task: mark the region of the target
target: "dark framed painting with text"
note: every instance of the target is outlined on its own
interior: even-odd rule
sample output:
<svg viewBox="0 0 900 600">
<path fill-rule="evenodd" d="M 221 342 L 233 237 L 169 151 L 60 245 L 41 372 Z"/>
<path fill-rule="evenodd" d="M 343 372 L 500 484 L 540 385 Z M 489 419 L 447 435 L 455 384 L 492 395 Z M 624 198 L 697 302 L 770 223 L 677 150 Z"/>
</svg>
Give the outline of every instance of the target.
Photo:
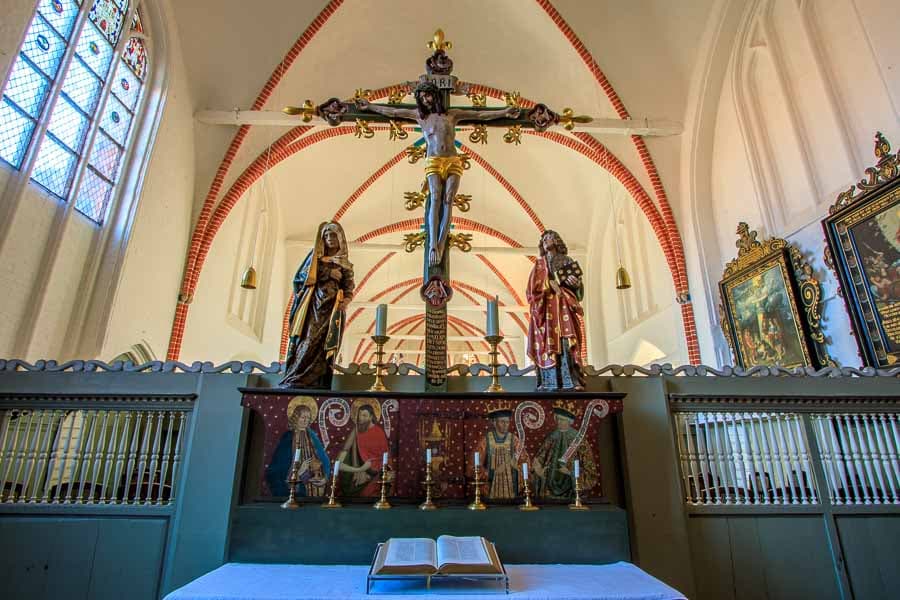
<svg viewBox="0 0 900 600">
<path fill-rule="evenodd" d="M 865 170 L 866 178 L 842 192 L 822 223 L 827 240 L 826 263 L 835 271 L 865 365 L 875 367 L 891 367 L 900 363 L 900 162 L 896 153 L 891 154 L 889 142 L 878 132 L 875 139 L 876 165 Z"/>
<path fill-rule="evenodd" d="M 772 238 L 760 243 L 756 231 L 751 231 L 746 223 L 740 223 L 737 230 L 739 255 L 727 265 L 719 286 L 722 303 L 720 307 L 722 328 L 732 350 L 736 365 L 746 369 L 755 367 L 776 365 L 788 368 L 825 366 L 830 363 L 824 348 L 824 338 L 819 329 L 820 287 L 798 250 L 782 239 Z"/>
</svg>

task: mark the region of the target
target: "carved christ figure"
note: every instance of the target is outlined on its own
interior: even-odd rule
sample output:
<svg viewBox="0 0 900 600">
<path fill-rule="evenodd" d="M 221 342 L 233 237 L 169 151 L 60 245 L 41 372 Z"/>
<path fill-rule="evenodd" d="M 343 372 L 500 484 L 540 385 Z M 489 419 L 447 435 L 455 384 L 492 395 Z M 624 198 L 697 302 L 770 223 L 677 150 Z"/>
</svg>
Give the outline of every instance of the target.
<svg viewBox="0 0 900 600">
<path fill-rule="evenodd" d="M 448 238 L 453 202 L 458 190 L 463 168 L 463 160 L 455 151 L 455 128 L 461 122 L 481 122 L 505 118 L 518 118 L 520 108 L 512 106 L 502 110 L 472 110 L 450 109 L 444 106 L 443 95 L 437 86 L 424 80 L 416 86 L 414 93 L 417 109 L 371 104 L 365 99 L 357 100 L 357 107 L 394 119 L 402 119 L 414 121 L 420 126 L 426 143 L 426 156 L 425 171 L 431 200 L 426 219 L 430 242 L 428 261 L 429 266 L 436 266 L 441 262 Z"/>
</svg>

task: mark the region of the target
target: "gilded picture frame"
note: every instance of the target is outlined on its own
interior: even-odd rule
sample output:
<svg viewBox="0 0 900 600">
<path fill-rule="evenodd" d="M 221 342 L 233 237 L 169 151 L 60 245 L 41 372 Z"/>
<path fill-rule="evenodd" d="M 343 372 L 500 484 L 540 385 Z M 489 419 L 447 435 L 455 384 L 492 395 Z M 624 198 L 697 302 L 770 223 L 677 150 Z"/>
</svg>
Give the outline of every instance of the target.
<svg viewBox="0 0 900 600">
<path fill-rule="evenodd" d="M 810 367 L 818 368 L 832 364 L 824 345 L 825 340 L 820 328 L 820 286 L 798 249 L 779 238 L 771 238 L 762 242 L 757 240 L 757 232 L 750 230 L 748 224 L 741 222 L 737 228 L 739 256 L 728 263 L 719 286 L 721 299 L 720 316 L 722 328 L 733 354 L 735 365 L 745 368 L 776 365 L 787 368 Z"/>
<path fill-rule="evenodd" d="M 853 330 L 865 365 L 878 368 L 900 364 L 900 161 L 880 131 L 875 138 L 876 165 L 865 170 L 866 177 L 840 194 L 822 224 L 826 238 L 826 263 L 833 269 L 852 324 Z"/>
</svg>

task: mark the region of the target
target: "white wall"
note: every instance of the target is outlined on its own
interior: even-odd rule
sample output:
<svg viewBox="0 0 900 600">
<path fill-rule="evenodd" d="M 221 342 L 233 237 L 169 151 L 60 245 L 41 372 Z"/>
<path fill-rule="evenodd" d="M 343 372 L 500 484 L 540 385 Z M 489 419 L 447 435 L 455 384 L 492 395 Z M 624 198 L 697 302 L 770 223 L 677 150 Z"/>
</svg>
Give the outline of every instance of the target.
<svg viewBox="0 0 900 600">
<path fill-rule="evenodd" d="M 809 0 L 801 3 L 784 0 L 768 0 L 756 2 L 745 14 L 736 34 L 720 89 L 707 91 L 717 102 L 712 139 L 705 151 L 710 155 L 709 197 L 695 192 L 693 215 L 709 215 L 714 225 L 715 239 L 692 239 L 688 245 L 698 244 L 710 272 L 705 286 L 692 279 L 693 294 L 703 287 L 710 304 L 718 304 L 717 282 L 727 261 L 736 256 L 735 231 L 738 221 L 745 221 L 763 237 L 780 236 L 798 246 L 824 287 L 823 322 L 832 357 L 844 365 L 858 365 L 860 361 L 842 298 L 838 296 L 834 276 L 823 263 L 824 237 L 820 222 L 839 193 L 862 177 L 864 168 L 873 164 L 874 133 L 881 130 L 896 147 L 900 144 L 900 122 L 898 118 L 900 43 L 896 39 L 896 19 L 893 5 L 875 0 Z M 715 362 L 715 349 L 709 340 L 702 349 L 705 363 Z M 704 152 L 702 146 L 691 158 Z"/>
<path fill-rule="evenodd" d="M 606 214 L 591 249 L 589 265 L 594 267 L 588 274 L 590 285 L 586 301 L 589 312 L 588 325 L 591 329 L 590 340 L 595 346 L 591 362 L 596 365 L 612 364 L 687 363 L 687 352 L 680 308 L 676 302 L 673 282 L 663 253 L 645 216 L 630 198 L 617 188 L 616 206 L 618 217 L 614 219 L 611 213 Z M 616 272 L 620 264 L 624 265 L 632 279 L 632 289 L 616 290 Z M 595 349 L 598 343 L 603 345 L 603 350 Z M 617 235 L 619 240 L 619 251 L 616 247 Z"/>
<path fill-rule="evenodd" d="M 278 360 L 284 309 L 294 268 L 286 269 L 284 243 L 275 244 L 274 255 L 267 268 L 257 263 L 259 281 L 257 290 L 241 292 L 245 294 L 268 294 L 260 337 L 255 331 L 229 313 L 229 300 L 235 283 L 234 272 L 244 268 L 246 257 L 242 251 L 241 235 L 245 219 L 255 220 L 258 216 L 253 209 L 254 203 L 242 198 L 232 210 L 216 236 L 205 262 L 188 316 L 180 359 L 188 363 L 197 360 L 219 363 L 231 360 L 254 360 L 265 363 Z M 278 240 L 284 240 L 278 219 L 273 217 L 273 237 Z M 247 193 L 252 195 L 258 192 L 252 188 Z"/>
</svg>

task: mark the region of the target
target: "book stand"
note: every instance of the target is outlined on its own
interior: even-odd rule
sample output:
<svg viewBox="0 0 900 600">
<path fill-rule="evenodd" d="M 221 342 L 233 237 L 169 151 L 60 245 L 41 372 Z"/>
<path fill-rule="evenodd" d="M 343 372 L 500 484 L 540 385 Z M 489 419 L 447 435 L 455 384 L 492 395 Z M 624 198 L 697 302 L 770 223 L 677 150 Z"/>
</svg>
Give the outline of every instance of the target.
<svg viewBox="0 0 900 600">
<path fill-rule="evenodd" d="M 391 589 L 380 592 L 397 595 L 414 595 L 430 593 L 433 589 L 436 593 L 446 594 L 497 593 L 509 594 L 509 578 L 504 565 L 501 562 L 502 574 L 437 574 L 433 575 L 405 574 L 376 575 L 374 572 L 376 559 L 384 543 L 378 543 L 367 574 L 366 589 L 366 594 L 378 594 L 372 588 L 379 582 L 389 581 L 406 582 L 404 586 L 391 586 Z"/>
</svg>

